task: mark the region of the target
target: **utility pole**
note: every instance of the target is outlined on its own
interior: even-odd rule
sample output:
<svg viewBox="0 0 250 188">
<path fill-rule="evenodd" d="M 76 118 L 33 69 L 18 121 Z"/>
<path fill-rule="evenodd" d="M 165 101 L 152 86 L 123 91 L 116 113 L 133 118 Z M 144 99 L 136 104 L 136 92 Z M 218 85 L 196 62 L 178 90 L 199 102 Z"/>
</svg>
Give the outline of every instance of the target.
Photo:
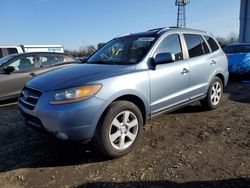
<svg viewBox="0 0 250 188">
<path fill-rule="evenodd" d="M 189 0 L 176 0 L 175 5 L 178 6 L 177 21 L 177 27 L 184 28 L 186 27 L 186 5 L 191 1 Z"/>
</svg>

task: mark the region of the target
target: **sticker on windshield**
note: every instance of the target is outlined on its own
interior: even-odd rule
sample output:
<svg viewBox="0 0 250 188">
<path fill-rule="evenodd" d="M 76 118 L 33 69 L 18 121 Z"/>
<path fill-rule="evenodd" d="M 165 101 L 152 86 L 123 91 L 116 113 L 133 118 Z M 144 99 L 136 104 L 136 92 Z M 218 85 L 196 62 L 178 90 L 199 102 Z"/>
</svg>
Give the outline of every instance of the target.
<svg viewBox="0 0 250 188">
<path fill-rule="evenodd" d="M 147 37 L 143 38 L 139 38 L 138 40 L 140 41 L 151 42 L 155 40 L 155 38 L 153 37 Z"/>
</svg>

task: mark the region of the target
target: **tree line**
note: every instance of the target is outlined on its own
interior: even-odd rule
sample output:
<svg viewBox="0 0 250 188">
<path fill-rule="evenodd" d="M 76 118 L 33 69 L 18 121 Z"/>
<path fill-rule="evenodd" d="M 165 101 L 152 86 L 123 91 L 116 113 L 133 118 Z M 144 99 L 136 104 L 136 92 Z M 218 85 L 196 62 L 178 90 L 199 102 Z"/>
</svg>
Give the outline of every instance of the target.
<svg viewBox="0 0 250 188">
<path fill-rule="evenodd" d="M 75 57 L 88 57 L 93 54 L 96 50 L 102 47 L 105 43 L 99 43 L 96 45 L 89 44 L 83 43 L 86 45 L 82 45 L 78 50 L 65 50 L 65 52 L 70 54 L 74 56 Z M 239 40 L 239 35 L 235 33 L 230 33 L 230 35 L 226 37 L 216 37 L 217 40 L 222 47 L 224 47 L 226 45 L 240 41 Z"/>
</svg>

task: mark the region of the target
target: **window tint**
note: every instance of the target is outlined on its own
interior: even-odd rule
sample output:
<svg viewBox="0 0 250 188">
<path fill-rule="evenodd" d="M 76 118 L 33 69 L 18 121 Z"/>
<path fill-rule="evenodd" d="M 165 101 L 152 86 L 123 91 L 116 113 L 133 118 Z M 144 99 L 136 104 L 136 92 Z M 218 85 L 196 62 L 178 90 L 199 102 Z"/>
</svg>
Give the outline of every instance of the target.
<svg viewBox="0 0 250 188">
<path fill-rule="evenodd" d="M 208 43 L 210 47 L 213 52 L 219 49 L 219 47 L 217 43 L 216 43 L 214 39 L 208 36 L 204 36 Z"/>
<path fill-rule="evenodd" d="M 25 57 L 17 60 L 10 64 L 9 66 L 13 66 L 17 72 L 18 71 L 25 70 L 35 68 L 35 57 L 33 56 L 29 56 L 31 57 Z"/>
<path fill-rule="evenodd" d="M 18 53 L 17 49 L 15 48 L 8 48 L 8 54 L 13 54 Z"/>
<path fill-rule="evenodd" d="M 183 54 L 182 52 L 180 40 L 178 35 L 172 35 L 168 36 L 164 39 L 163 40 L 158 47 L 156 51 L 157 54 L 162 53 L 171 53 L 175 55 L 175 57 L 176 61 L 184 59 L 183 58 Z"/>
<path fill-rule="evenodd" d="M 186 42 L 189 54 L 190 59 L 191 58 L 199 56 L 204 54 L 203 49 L 203 47 L 201 43 L 201 37 L 198 35 L 188 34 L 184 34 L 184 35 Z"/>
</svg>

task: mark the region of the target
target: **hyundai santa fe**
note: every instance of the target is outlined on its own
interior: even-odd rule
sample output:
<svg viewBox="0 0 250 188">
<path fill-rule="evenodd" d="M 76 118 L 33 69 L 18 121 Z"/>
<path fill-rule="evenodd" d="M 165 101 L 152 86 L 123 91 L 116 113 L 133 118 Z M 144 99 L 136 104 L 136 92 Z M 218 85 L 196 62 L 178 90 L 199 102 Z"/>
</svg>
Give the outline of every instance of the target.
<svg viewBox="0 0 250 188">
<path fill-rule="evenodd" d="M 176 109 L 195 101 L 200 101 L 203 106 L 210 110 L 217 108 L 221 100 L 224 88 L 228 81 L 228 65 L 227 58 L 215 39 L 205 32 L 190 29 L 168 28 L 159 28 L 140 33 L 123 35 L 113 39 L 89 57 L 85 64 L 74 65 L 41 75 L 28 82 L 22 91 L 19 100 L 20 111 L 25 118 L 28 125 L 34 128 L 46 131 L 63 140 L 83 141 L 84 142 L 93 141 L 100 152 L 109 158 L 121 157 L 131 151 L 137 144 L 147 120 Z"/>
</svg>

